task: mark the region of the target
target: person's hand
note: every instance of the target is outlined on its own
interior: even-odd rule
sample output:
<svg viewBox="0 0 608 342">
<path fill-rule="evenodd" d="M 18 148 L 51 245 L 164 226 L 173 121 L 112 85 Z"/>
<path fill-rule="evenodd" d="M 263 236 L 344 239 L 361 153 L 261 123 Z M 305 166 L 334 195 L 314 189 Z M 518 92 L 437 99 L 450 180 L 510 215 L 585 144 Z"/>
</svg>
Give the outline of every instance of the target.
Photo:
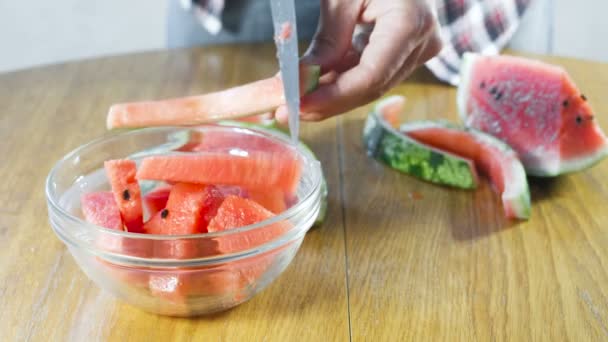
<svg viewBox="0 0 608 342">
<path fill-rule="evenodd" d="M 366 104 L 380 97 L 387 91 L 405 79 L 417 68 L 436 55 L 440 50 L 442 45 L 439 36 L 434 0 L 321 0 L 321 10 L 318 28 L 309 48 L 302 58 L 303 63 L 321 65 L 323 75 L 319 88 L 301 98 L 301 120 L 319 121 Z M 281 122 L 287 122 L 287 107 L 279 107 L 274 115 Z"/>
</svg>

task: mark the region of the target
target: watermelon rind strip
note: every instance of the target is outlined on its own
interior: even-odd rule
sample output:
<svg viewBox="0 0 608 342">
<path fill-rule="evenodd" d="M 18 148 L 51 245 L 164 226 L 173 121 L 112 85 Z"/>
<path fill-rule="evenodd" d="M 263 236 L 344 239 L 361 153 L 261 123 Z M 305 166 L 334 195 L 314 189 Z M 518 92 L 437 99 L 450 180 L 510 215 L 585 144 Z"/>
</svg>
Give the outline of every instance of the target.
<svg viewBox="0 0 608 342">
<path fill-rule="evenodd" d="M 432 183 L 464 189 L 475 189 L 477 185 L 477 175 L 472 161 L 421 143 L 404 135 L 393 128 L 381 116 L 384 107 L 397 101 L 403 102 L 403 96 L 394 95 L 383 99 L 377 102 L 372 112 L 368 115 L 363 132 L 363 141 L 369 155 L 398 171 Z"/>
<path fill-rule="evenodd" d="M 501 195 L 501 199 L 507 216 L 509 216 L 521 219 L 526 219 L 530 217 L 531 205 L 529 186 L 527 180 L 526 172 L 515 151 L 509 145 L 493 136 L 476 129 L 461 127 L 451 122 L 442 120 L 434 121 L 423 120 L 407 123 L 400 126 L 400 131 L 405 132 L 431 128 L 436 128 L 458 130 L 471 134 L 475 140 L 484 145 L 493 147 L 503 154 L 512 158 L 510 165 L 511 169 L 509 173 L 511 177 L 505 181 L 505 189 Z"/>
</svg>

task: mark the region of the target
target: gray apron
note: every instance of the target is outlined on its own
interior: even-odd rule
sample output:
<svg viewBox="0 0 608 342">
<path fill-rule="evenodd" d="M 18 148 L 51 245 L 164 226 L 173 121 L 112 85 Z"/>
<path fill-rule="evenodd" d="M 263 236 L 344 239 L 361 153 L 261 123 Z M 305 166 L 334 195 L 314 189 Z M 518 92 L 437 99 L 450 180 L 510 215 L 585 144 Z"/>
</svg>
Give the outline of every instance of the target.
<svg viewBox="0 0 608 342">
<path fill-rule="evenodd" d="M 226 0 L 221 19 L 223 26 L 222 30 L 216 35 L 209 33 L 198 21 L 194 14 L 184 9 L 177 0 L 168 0 L 167 33 L 167 46 L 171 48 L 238 43 L 261 42 L 271 41 L 274 33 L 269 0 Z M 295 0 L 297 21 L 298 38 L 302 40 L 308 40 L 315 34 L 319 15 L 319 0 Z"/>
</svg>

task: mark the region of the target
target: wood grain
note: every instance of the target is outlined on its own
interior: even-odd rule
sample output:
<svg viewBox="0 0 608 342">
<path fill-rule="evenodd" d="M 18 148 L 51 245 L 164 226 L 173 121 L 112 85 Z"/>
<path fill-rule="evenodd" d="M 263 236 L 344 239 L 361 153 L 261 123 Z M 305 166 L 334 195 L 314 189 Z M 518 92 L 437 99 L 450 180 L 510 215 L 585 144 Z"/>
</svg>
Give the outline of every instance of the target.
<svg viewBox="0 0 608 342">
<path fill-rule="evenodd" d="M 44 187 L 45 176 L 57 159 L 78 145 L 105 134 L 104 121 L 107 108 L 114 102 L 201 93 L 251 81 L 273 74 L 277 68 L 271 45 L 254 45 L 146 53 L 91 60 L 0 75 L 0 153 L 5 161 L 0 168 L 0 246 L 0 341 L 111 341 L 200 340 L 303 341 L 490 340 L 579 341 L 608 340 L 608 210 L 607 162 L 586 171 L 554 180 L 531 180 L 533 203 L 532 220 L 516 224 L 503 219 L 500 202 L 485 181 L 474 193 L 436 187 L 393 171 L 366 156 L 361 145 L 362 124 L 369 106 L 321 123 L 303 125 L 303 136 L 322 161 L 330 186 L 330 208 L 327 224 L 309 233 L 293 263 L 279 279 L 251 301 L 225 313 L 194 319 L 178 319 L 151 315 L 122 303 L 99 289 L 81 272 L 64 245 L 55 237 L 47 221 Z M 391 92 L 408 96 L 406 118 L 456 118 L 454 89 L 438 83 L 424 70 Z M 565 66 L 593 104 L 600 122 L 608 129 L 608 65 L 556 58 L 544 58 Z"/>
</svg>

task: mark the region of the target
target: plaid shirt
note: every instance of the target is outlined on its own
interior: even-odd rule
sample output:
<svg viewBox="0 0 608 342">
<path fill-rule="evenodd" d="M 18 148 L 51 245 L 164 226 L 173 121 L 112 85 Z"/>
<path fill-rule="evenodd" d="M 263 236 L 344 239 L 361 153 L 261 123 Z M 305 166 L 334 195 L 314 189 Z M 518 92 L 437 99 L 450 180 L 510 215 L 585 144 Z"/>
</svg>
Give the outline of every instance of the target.
<svg viewBox="0 0 608 342">
<path fill-rule="evenodd" d="M 444 45 L 442 51 L 435 57 L 425 64 L 440 80 L 456 86 L 459 81 L 459 72 L 462 56 L 465 52 L 478 52 L 484 54 L 497 54 L 509 41 L 515 32 L 522 16 L 532 0 L 436 0 L 437 6 L 437 14 L 441 29 L 440 35 Z M 181 0 L 183 7 L 193 11 L 201 24 L 208 31 L 215 34 L 221 30 L 222 24 L 219 18 L 224 7 L 224 0 Z"/>
</svg>

